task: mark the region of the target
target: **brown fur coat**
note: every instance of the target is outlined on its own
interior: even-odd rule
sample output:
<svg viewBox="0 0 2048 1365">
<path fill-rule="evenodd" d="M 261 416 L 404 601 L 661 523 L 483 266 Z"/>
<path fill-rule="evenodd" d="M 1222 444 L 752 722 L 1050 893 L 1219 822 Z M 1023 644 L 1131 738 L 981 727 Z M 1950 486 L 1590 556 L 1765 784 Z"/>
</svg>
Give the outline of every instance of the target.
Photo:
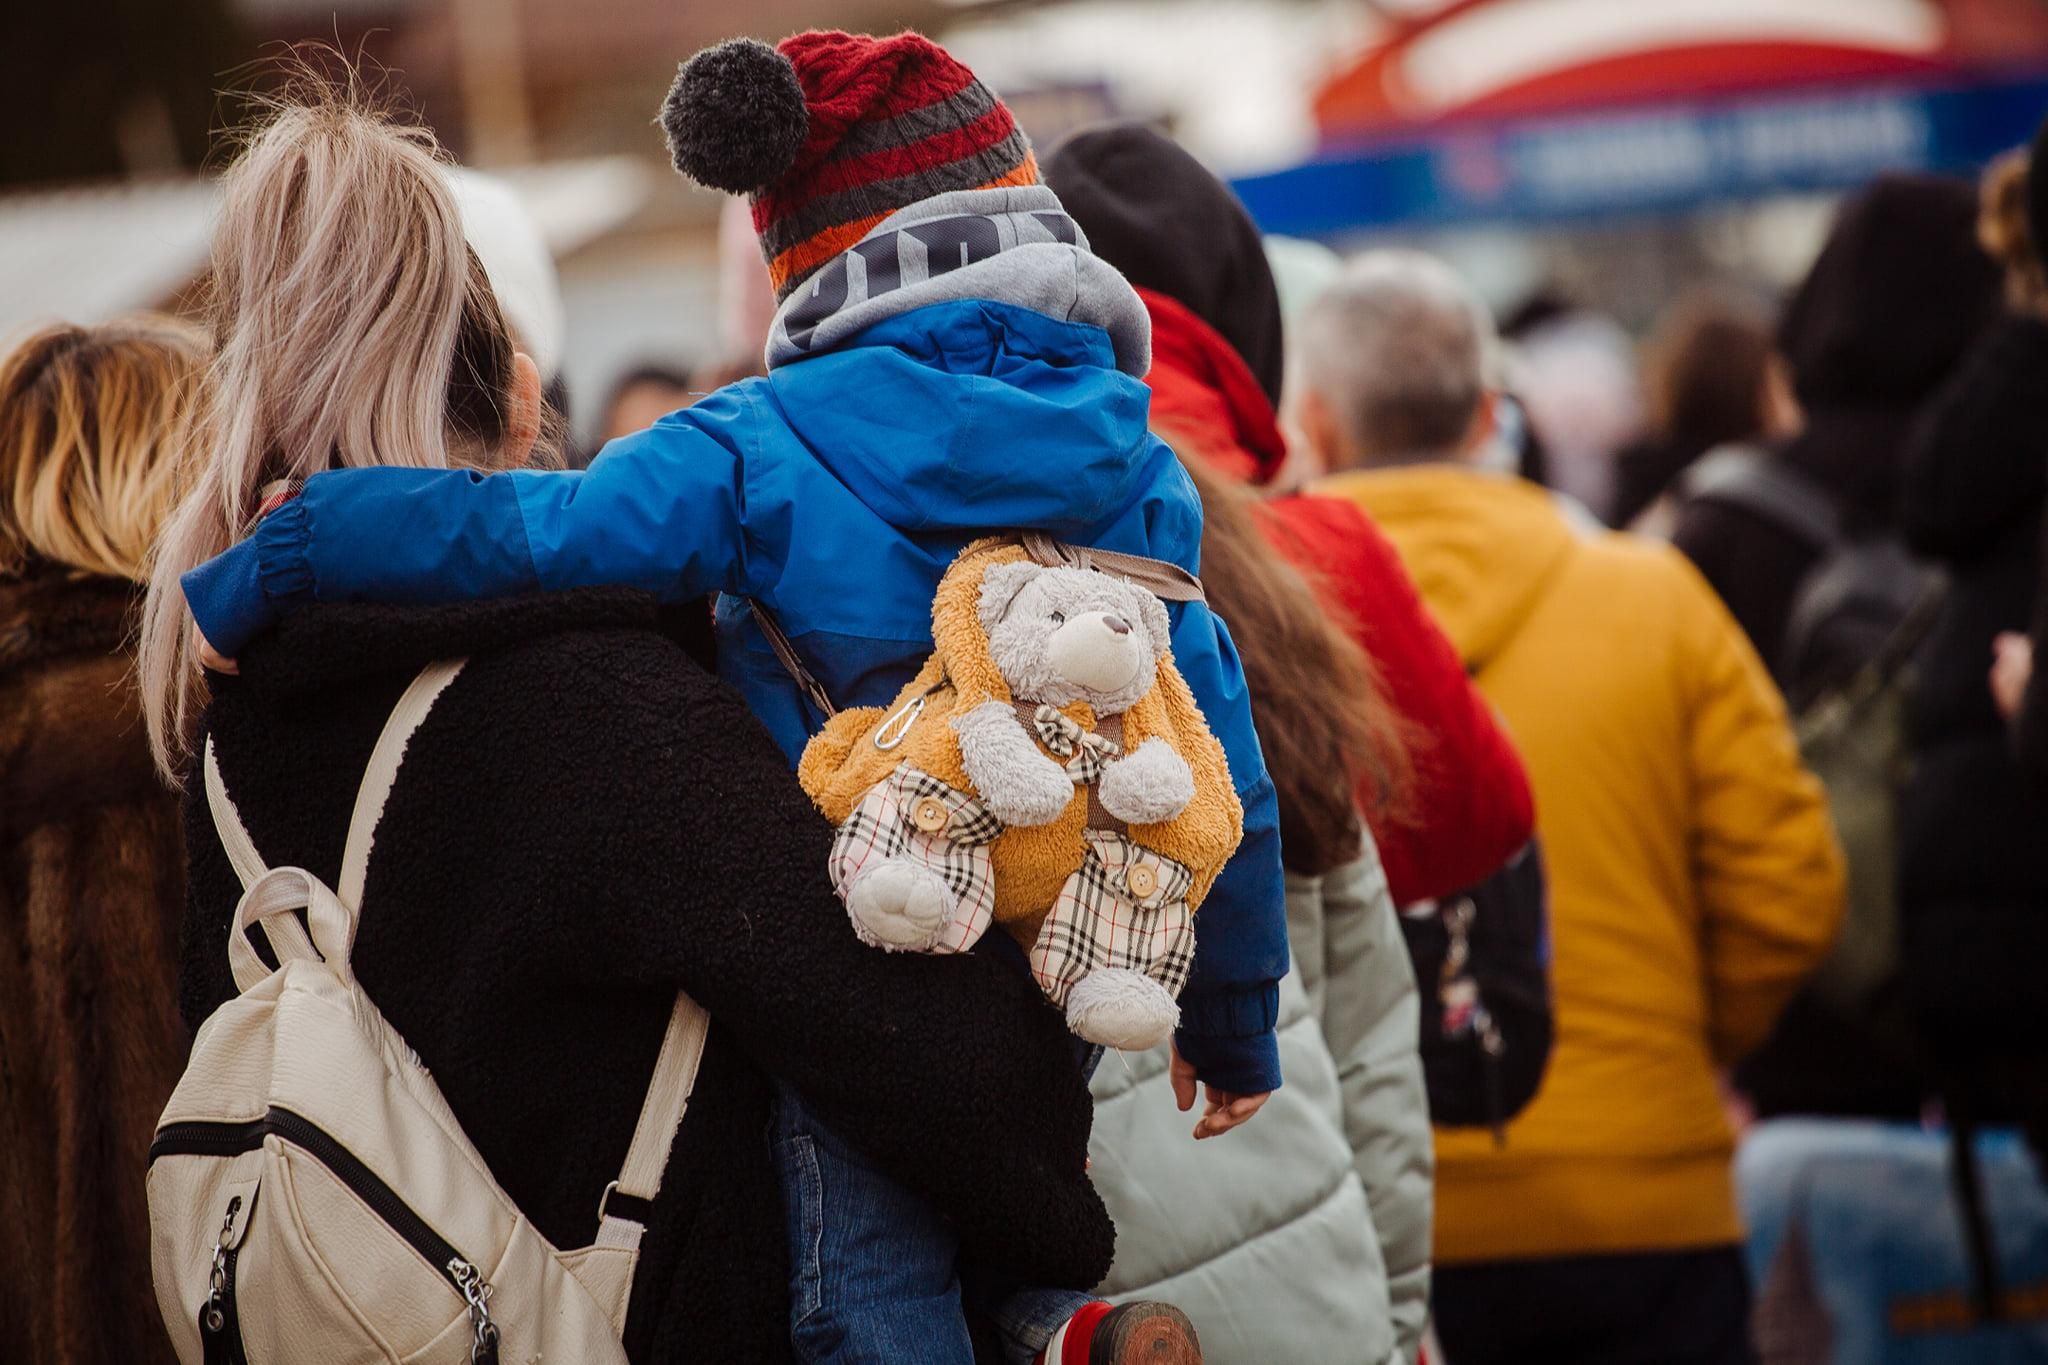
<svg viewBox="0 0 2048 1365">
<path fill-rule="evenodd" d="M 187 1039 L 176 1008 L 177 935 L 183 899 L 182 844 L 176 801 L 154 776 L 142 733 L 126 642 L 133 585 L 46 573 L 0 584 L 0 977 L 0 1360 L 56 1365 L 171 1361 L 150 1284 L 145 1179 L 148 1142 L 185 1058 Z"/>
</svg>

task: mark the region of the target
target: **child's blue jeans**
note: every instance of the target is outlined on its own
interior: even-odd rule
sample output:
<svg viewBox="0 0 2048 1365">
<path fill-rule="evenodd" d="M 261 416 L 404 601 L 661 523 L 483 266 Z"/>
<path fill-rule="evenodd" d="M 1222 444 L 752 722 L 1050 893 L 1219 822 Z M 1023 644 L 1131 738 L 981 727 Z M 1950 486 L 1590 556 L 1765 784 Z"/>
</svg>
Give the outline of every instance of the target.
<svg viewBox="0 0 2048 1365">
<path fill-rule="evenodd" d="M 974 1357 L 963 1307 L 963 1285 L 956 1234 L 933 1210 L 838 1140 L 787 1085 L 778 1083 L 774 1138 L 790 1248 L 791 1338 L 798 1359 L 813 1365 L 971 1365 Z M 965 1299 L 987 1313 L 1001 1335 L 1010 1365 L 1030 1365 L 1038 1350 L 1091 1296 L 1068 1290 L 1001 1287 L 968 1269 Z"/>
</svg>

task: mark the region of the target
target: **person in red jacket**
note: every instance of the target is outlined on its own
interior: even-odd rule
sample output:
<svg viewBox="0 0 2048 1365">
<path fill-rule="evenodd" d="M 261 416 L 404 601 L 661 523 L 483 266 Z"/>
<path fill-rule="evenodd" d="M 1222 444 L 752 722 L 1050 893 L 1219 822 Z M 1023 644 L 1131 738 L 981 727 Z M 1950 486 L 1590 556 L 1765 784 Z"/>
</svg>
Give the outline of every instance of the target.
<svg viewBox="0 0 2048 1365">
<path fill-rule="evenodd" d="M 1284 369 L 1278 295 L 1257 229 L 1230 190 L 1174 142 L 1139 124 L 1112 124 L 1071 136 L 1046 159 L 1042 172 L 1099 257 L 1117 266 L 1137 288 L 1153 323 L 1152 424 L 1181 453 L 1242 484 L 1270 487 L 1288 455 L 1275 412 Z M 1454 649 L 1423 605 L 1392 546 L 1354 503 L 1316 496 L 1284 496 L 1261 503 L 1266 530 L 1277 549 L 1316 583 L 1329 610 L 1346 624 L 1382 674 L 1387 698 L 1412 736 L 1413 797 L 1406 810 L 1390 808 L 1375 790 L 1360 793 L 1397 905 L 1452 894 L 1490 876 L 1529 840 L 1534 826 L 1533 800 L 1521 762 L 1491 707 L 1470 682 Z"/>
</svg>

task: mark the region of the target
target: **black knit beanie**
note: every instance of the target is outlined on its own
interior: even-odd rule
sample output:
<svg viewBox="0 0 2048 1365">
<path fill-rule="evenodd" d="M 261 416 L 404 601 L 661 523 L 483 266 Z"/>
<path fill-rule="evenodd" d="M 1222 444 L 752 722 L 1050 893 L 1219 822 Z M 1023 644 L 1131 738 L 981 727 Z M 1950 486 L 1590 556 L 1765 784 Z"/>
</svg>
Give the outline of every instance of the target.
<svg viewBox="0 0 2048 1365">
<path fill-rule="evenodd" d="M 1791 298 L 1779 325 L 1779 341 L 1801 399 L 1809 408 L 1833 406 L 1907 407 L 1916 405 L 1942 381 L 1999 308 L 2001 275 L 1976 239 L 1977 193 L 1966 181 L 1922 175 L 1885 175 L 1846 200 L 1812 269 Z"/>
<path fill-rule="evenodd" d="M 1117 123 L 1083 131 L 1063 141 L 1042 164 L 1043 177 L 1087 236 L 1092 252 L 1117 268 L 1134 284 L 1174 298 L 1218 332 L 1243 359 L 1267 396 L 1277 405 L 1283 376 L 1282 324 L 1278 293 L 1257 227 L 1230 189 L 1177 144 L 1143 124 Z"/>
</svg>

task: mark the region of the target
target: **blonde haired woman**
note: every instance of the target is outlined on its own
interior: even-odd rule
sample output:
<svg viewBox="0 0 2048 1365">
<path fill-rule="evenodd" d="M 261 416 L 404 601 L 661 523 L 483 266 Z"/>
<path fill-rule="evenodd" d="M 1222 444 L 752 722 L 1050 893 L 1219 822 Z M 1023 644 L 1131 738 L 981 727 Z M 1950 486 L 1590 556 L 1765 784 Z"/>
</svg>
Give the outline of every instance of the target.
<svg viewBox="0 0 2048 1365">
<path fill-rule="evenodd" d="M 586 1246 L 633 1126 L 677 989 L 688 990 L 714 1020 L 701 1071 L 646 1228 L 625 1339 L 629 1359 L 786 1360 L 791 1352 L 784 1216 L 769 1135 L 769 1072 L 834 1114 L 834 1130 L 917 1194 L 992 1273 L 1037 1283 L 1090 1285 L 1107 1269 L 1112 1231 L 1084 1173 L 1090 1104 L 1064 1028 L 1025 974 L 982 953 L 949 958 L 876 953 L 857 942 L 824 873 L 832 834 L 801 793 L 771 738 L 685 644 L 662 630 L 652 598 L 616 589 L 444 606 L 333 604 L 309 608 L 243 652 L 238 677 L 213 677 L 205 710 L 178 576 L 270 517 L 303 517 L 292 485 L 330 466 L 497 469 L 527 464 L 545 441 L 537 371 L 515 348 L 483 270 L 467 247 L 429 135 L 336 99 L 279 109 L 227 175 L 215 250 L 217 348 L 194 448 L 205 460 L 163 543 L 145 618 L 143 674 L 153 738 L 168 770 L 188 763 L 197 727 L 213 741 L 225 782 L 264 861 L 334 876 L 363 764 L 395 701 L 428 661 L 468 660 L 408 745 L 371 857 L 352 965 L 366 991 L 422 1058 L 501 1185 L 557 1247 Z M 185 1017 L 196 1023 L 234 992 L 225 949 L 239 885 L 200 799 L 189 808 L 192 892 L 184 963 Z M 817 1163 L 804 1137 L 782 1159 Z"/>
<path fill-rule="evenodd" d="M 0 1220 L 0 1359 L 51 1363 L 169 1361 L 168 1347 L 151 1319 L 143 1173 L 150 1134 L 183 1060 L 185 1039 L 175 999 L 176 936 L 182 893 L 182 848 L 175 799 L 154 779 L 127 653 L 148 546 L 177 494 L 176 448 L 189 387 L 205 359 L 204 335 L 185 323 L 145 316 L 92 328 L 50 326 L 0 357 Z"/>
</svg>

